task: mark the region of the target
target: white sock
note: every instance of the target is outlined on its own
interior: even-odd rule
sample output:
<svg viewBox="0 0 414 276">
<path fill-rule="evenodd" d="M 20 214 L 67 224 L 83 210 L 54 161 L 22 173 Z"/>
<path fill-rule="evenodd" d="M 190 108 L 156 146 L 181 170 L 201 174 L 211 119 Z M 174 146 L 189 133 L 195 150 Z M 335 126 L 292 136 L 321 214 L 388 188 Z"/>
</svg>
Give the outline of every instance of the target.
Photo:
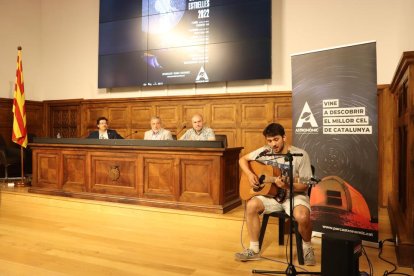
<svg viewBox="0 0 414 276">
<path fill-rule="evenodd" d="M 311 242 L 312 241 L 306 242 L 303 240 L 302 241 L 303 250 L 305 251 L 309 248 L 312 247 Z"/>
<path fill-rule="evenodd" d="M 252 242 L 251 240 L 250 244 L 249 249 L 253 250 L 256 254 L 257 253 L 260 251 L 259 246 L 259 241 Z"/>
</svg>

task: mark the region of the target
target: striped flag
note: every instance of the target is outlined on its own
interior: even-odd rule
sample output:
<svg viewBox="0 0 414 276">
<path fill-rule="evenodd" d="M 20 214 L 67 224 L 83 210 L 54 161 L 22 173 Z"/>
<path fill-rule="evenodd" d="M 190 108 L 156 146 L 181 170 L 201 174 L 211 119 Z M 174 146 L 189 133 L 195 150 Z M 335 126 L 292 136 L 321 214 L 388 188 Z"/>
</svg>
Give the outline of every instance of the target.
<svg viewBox="0 0 414 276">
<path fill-rule="evenodd" d="M 12 141 L 26 148 L 28 143 L 27 133 L 26 128 L 26 117 L 25 102 L 24 89 L 23 70 L 21 56 L 21 52 L 22 48 L 19 46 L 18 48 L 17 65 L 15 86 L 14 95 L 13 106 L 13 110 L 12 108 L 14 114 L 13 118 L 13 122 Z"/>
</svg>

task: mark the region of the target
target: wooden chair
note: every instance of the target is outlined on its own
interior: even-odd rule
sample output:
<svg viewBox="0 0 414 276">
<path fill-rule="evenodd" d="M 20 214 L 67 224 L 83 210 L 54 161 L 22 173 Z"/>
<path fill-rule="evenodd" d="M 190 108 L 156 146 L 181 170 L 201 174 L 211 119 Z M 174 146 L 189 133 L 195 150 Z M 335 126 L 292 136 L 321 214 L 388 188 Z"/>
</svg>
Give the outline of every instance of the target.
<svg viewBox="0 0 414 276">
<path fill-rule="evenodd" d="M 224 134 L 215 134 L 215 137 L 216 141 L 222 141 L 224 149 L 225 148 L 227 148 L 227 136 Z"/>
<path fill-rule="evenodd" d="M 289 215 L 283 211 L 276 211 L 271 213 L 263 215 L 260 233 L 259 238 L 259 248 L 261 249 L 268 221 L 270 217 L 275 217 L 279 219 L 279 232 L 278 239 L 279 245 L 284 245 L 285 223 L 288 218 L 289 220 Z M 293 230 L 295 234 L 296 240 L 296 244 L 298 260 L 299 264 L 302 265 L 304 264 L 303 248 L 302 243 L 302 238 L 298 230 L 298 226 L 297 222 L 293 218 Z M 312 186 L 310 186 L 308 190 L 308 196 L 310 197 Z M 312 175 L 314 175 L 315 168 L 312 164 Z"/>
</svg>

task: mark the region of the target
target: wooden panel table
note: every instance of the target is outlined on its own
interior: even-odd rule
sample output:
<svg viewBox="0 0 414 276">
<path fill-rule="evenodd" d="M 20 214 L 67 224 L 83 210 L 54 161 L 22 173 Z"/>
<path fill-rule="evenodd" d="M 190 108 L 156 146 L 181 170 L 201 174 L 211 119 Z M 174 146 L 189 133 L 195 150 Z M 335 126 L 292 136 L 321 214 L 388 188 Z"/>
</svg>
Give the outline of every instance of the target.
<svg viewBox="0 0 414 276">
<path fill-rule="evenodd" d="M 241 148 L 224 148 L 221 141 L 157 141 L 135 140 L 109 140 L 36 138 L 30 145 L 33 152 L 33 172 L 32 185 L 29 192 L 117 202 L 151 206 L 219 213 L 224 213 L 241 204 L 239 197 L 239 168 L 238 161 Z"/>
</svg>

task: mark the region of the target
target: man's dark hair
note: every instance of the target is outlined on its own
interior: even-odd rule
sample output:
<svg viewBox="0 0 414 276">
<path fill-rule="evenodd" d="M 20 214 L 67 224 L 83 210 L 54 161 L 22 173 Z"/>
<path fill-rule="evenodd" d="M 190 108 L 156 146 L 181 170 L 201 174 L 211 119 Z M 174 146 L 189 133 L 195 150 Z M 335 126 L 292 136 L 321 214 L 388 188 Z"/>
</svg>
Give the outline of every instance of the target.
<svg viewBox="0 0 414 276">
<path fill-rule="evenodd" d="M 281 124 L 275 123 L 270 123 L 263 131 L 263 135 L 266 137 L 272 137 L 277 136 L 279 135 L 283 137 L 285 135 L 285 131 L 283 126 Z"/>
<path fill-rule="evenodd" d="M 108 119 L 105 117 L 99 117 L 97 120 L 97 125 L 99 125 L 100 121 L 103 120 L 105 120 L 108 124 Z"/>
</svg>

